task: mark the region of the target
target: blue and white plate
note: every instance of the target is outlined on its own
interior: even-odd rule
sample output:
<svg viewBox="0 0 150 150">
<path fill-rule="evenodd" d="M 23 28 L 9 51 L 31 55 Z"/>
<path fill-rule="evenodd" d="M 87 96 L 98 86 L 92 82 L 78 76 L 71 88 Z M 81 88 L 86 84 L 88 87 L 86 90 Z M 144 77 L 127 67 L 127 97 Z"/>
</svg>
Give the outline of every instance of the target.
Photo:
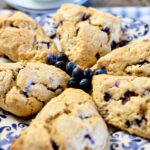
<svg viewBox="0 0 150 150">
<path fill-rule="evenodd" d="M 0 150 L 9 150 L 10 146 L 14 139 L 16 139 L 20 132 L 25 129 L 30 121 L 17 118 L 12 115 L 1 109 L 0 110 Z M 106 150 L 150 150 L 150 141 L 147 140 L 136 136 L 131 135 L 125 132 L 118 130 L 119 129 L 109 127 L 110 137 L 109 144 L 109 148 Z M 138 39 L 140 39 L 150 37 L 150 26 L 147 24 L 141 21 L 131 18 L 121 18 L 121 25 L 123 33 L 123 37 L 122 40 L 126 40 L 131 41 Z M 41 26 L 43 26 L 43 27 L 46 32 L 50 37 L 55 39 L 58 43 L 58 41 L 55 37 L 56 30 L 56 26 L 52 18 L 52 14 L 46 14 L 48 15 L 37 16 L 36 19 Z"/>
</svg>

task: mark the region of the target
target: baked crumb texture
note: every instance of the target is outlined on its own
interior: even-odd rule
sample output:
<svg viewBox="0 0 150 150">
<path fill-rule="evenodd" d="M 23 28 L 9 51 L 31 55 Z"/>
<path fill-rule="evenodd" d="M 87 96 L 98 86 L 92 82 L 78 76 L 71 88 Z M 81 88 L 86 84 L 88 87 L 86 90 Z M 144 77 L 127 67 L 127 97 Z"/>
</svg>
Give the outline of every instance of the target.
<svg viewBox="0 0 150 150">
<path fill-rule="evenodd" d="M 37 62 L 37 61 L 41 62 L 45 62 L 45 57 L 48 53 L 52 53 L 57 54 L 60 52 L 57 49 L 56 45 L 45 33 L 41 26 L 38 25 L 36 21 L 31 19 L 30 17 L 23 13 L 22 12 L 14 11 L 15 12 L 0 13 L 0 55 L 2 56 L 6 56 L 11 60 L 14 62 L 20 61 L 27 62 L 31 61 L 33 62 Z"/>
<path fill-rule="evenodd" d="M 92 93 L 93 99 L 95 102 L 100 113 L 104 119 L 107 123 L 117 127 L 130 133 L 130 134 L 134 134 L 145 138 L 150 139 L 150 85 L 150 79 L 145 77 L 127 76 L 122 76 L 100 75 L 96 75 L 98 76 L 94 76 L 92 83 L 93 87 L 93 91 Z"/>
<path fill-rule="evenodd" d="M 128 76 L 142 76 L 149 77 L 150 75 L 150 39 L 146 39 L 142 40 L 138 40 L 129 44 L 126 46 L 116 49 L 110 53 L 98 60 L 97 64 L 96 65 L 92 67 L 93 72 L 100 68 L 105 68 L 107 74 L 115 75 Z"/>
<path fill-rule="evenodd" d="M 62 92 L 67 86 L 67 82 L 69 78 L 69 77 L 66 73 L 59 69 L 53 66 L 49 66 L 45 64 L 39 63 L 29 63 L 26 65 L 21 64 L 23 63 L 0 63 L 0 104 L 1 108 L 21 117 L 27 117 L 32 115 L 35 114 L 40 111 L 44 104 L 46 103 L 52 98 L 56 96 Z"/>
<path fill-rule="evenodd" d="M 83 150 L 87 149 L 94 150 L 102 150 L 105 148 L 108 138 L 108 132 L 105 123 L 98 113 L 96 108 L 92 100 L 91 96 L 81 90 L 77 89 L 72 89 L 70 88 L 65 90 L 62 94 L 48 102 L 46 106 L 42 110 L 32 122 L 28 128 L 24 131 L 21 134 L 14 142 L 11 147 L 11 150 L 71 150 L 69 149 L 76 150 Z"/>
<path fill-rule="evenodd" d="M 56 23 L 58 28 L 57 31 L 57 36 L 60 40 L 62 51 L 68 56 L 69 60 L 74 62 L 80 67 L 83 69 L 93 66 L 101 56 L 103 56 L 110 52 L 113 48 L 113 43 L 118 43 L 121 36 L 120 20 L 119 18 L 108 13 L 100 12 L 100 11 L 90 7 L 88 8 L 85 7 L 72 4 L 64 4 L 57 12 L 54 17 L 54 19 Z"/>
</svg>

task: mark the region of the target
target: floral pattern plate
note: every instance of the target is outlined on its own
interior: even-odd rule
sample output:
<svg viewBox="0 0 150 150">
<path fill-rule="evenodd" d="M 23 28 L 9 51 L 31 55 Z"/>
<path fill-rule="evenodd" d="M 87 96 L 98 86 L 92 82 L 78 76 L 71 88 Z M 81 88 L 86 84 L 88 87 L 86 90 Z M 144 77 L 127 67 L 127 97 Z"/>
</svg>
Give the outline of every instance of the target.
<svg viewBox="0 0 150 150">
<path fill-rule="evenodd" d="M 10 146 L 14 139 L 16 139 L 20 132 L 25 129 L 28 125 L 30 121 L 31 120 L 25 120 L 15 117 L 9 113 L 1 109 L 0 110 L 0 150 L 9 150 Z M 136 136 L 131 135 L 125 132 L 119 130 L 115 128 L 109 127 L 110 137 L 108 146 L 107 150 L 150 150 L 150 141 L 144 139 Z M 150 37 L 150 26 L 147 24 L 141 21 L 131 18 L 121 18 L 120 16 L 121 20 L 121 25 L 123 33 L 122 41 L 123 40 L 132 41 L 138 39 Z M 38 22 L 44 28 L 45 32 L 59 44 L 58 38 L 57 40 L 56 37 L 56 26 L 52 18 L 52 14 L 46 14 L 48 15 L 36 16 L 36 18 L 35 18 Z"/>
</svg>

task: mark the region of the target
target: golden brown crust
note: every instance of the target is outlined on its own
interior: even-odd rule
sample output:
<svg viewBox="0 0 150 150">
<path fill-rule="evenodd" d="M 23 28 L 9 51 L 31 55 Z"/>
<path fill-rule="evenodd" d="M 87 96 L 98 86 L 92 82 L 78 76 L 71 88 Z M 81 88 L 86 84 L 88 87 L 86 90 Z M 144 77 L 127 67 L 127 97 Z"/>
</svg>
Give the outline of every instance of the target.
<svg viewBox="0 0 150 150">
<path fill-rule="evenodd" d="M 6 55 L 11 60 L 15 62 L 20 61 L 27 62 L 31 61 L 34 62 L 38 61 L 41 62 L 45 62 L 45 56 L 49 53 L 51 53 L 58 54 L 59 52 L 57 48 L 55 43 L 47 36 L 41 26 L 38 25 L 36 21 L 32 20 L 30 17 L 25 14 L 21 12 L 14 12 L 12 13 L 1 13 L 0 16 L 0 54 Z"/>
<path fill-rule="evenodd" d="M 67 82 L 69 78 L 69 77 L 66 73 L 59 69 L 53 66 L 49 66 L 45 64 L 37 63 L 29 63 L 25 66 L 21 63 L 0 63 L 0 96 L 1 94 L 0 102 L 0 107 L 18 116 L 27 117 L 32 115 L 35 114 L 40 111 L 44 104 L 46 103 L 52 98 L 56 96 L 62 92 L 67 86 Z"/>
<path fill-rule="evenodd" d="M 150 85 L 150 79 L 145 77 L 127 76 L 120 76 L 102 75 L 98 75 L 93 77 L 92 86 L 93 84 L 93 91 L 92 95 L 95 102 L 100 113 L 103 117 L 106 122 L 130 133 L 130 134 L 134 134 L 142 137 L 150 139 L 150 102 L 149 103 L 150 95 L 149 89 Z"/>
<path fill-rule="evenodd" d="M 97 61 L 98 58 L 105 55 L 111 51 L 111 45 L 112 41 L 119 42 L 119 38 L 121 37 L 120 20 L 119 18 L 114 16 L 110 14 L 101 12 L 93 8 L 85 8 L 85 7 L 72 4 L 64 4 L 57 12 L 54 18 L 55 21 L 58 26 L 57 35 L 60 39 L 60 40 L 62 51 L 66 53 L 70 60 L 75 62 L 79 67 L 84 68 L 92 67 Z M 108 32 L 103 30 L 105 30 L 106 27 L 108 31 Z"/>
<path fill-rule="evenodd" d="M 103 66 L 106 70 L 107 74 L 116 75 L 121 75 L 129 76 L 133 75 L 138 76 L 142 76 L 149 77 L 150 75 L 149 69 L 150 67 L 150 39 L 147 39 L 143 40 L 138 40 L 126 46 L 119 48 L 116 49 L 110 53 L 103 57 L 98 60 L 96 65 L 93 66 L 92 69 L 94 71 L 100 68 L 103 68 Z"/>
<path fill-rule="evenodd" d="M 50 102 L 47 103 L 47 104 L 32 122 L 28 128 L 24 131 L 20 135 L 11 146 L 11 150 L 56 150 L 54 149 L 68 150 L 72 149 L 81 150 L 87 149 L 94 150 L 103 150 L 106 145 L 108 137 L 108 133 L 107 128 L 103 120 L 98 113 L 93 102 L 91 97 L 86 93 L 81 90 L 77 89 L 66 89 L 62 94 L 55 98 Z"/>
</svg>

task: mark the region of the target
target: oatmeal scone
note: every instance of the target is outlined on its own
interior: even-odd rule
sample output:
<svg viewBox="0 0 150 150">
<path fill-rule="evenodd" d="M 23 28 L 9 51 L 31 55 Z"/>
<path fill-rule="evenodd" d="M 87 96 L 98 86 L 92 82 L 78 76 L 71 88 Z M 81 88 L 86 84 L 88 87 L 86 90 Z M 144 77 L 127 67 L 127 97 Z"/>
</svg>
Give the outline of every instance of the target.
<svg viewBox="0 0 150 150">
<path fill-rule="evenodd" d="M 67 82 L 69 78 L 69 77 L 66 73 L 59 69 L 55 67 L 40 63 L 29 63 L 25 66 L 21 63 L 0 63 L 0 107 L 17 116 L 26 117 L 30 116 L 39 112 L 44 105 L 46 103 L 52 98 L 56 96 L 62 92 L 67 86 Z"/>
<path fill-rule="evenodd" d="M 106 125 L 100 115 L 99 115 L 93 102 L 91 96 L 81 90 L 77 89 L 66 89 L 62 94 L 48 102 L 46 106 L 42 110 L 31 123 L 29 127 L 24 131 L 21 134 L 13 143 L 10 150 L 86 150 L 104 150 L 107 143 L 108 137 L 108 133 Z"/>
<path fill-rule="evenodd" d="M 0 13 L 0 55 L 5 55 L 11 60 L 15 62 L 19 61 L 23 61 L 25 62 L 30 61 L 35 62 L 33 61 L 45 62 L 45 57 L 48 53 L 52 53 L 57 54 L 59 53 L 55 43 L 47 36 L 41 26 L 37 24 L 38 23 L 25 14 L 21 12 L 13 11 L 15 12 L 10 12 Z"/>
<path fill-rule="evenodd" d="M 122 76 L 100 75 L 96 75 L 98 76 L 94 76 L 92 83 L 93 87 L 93 99 L 95 102 L 101 115 L 107 123 L 115 126 L 130 133 L 130 134 L 134 134 L 145 138 L 150 139 L 150 79 L 146 77 L 126 76 Z"/>
<path fill-rule="evenodd" d="M 150 75 L 150 39 L 146 39 L 142 40 L 138 40 L 126 46 L 116 49 L 110 53 L 103 57 L 99 59 L 96 65 L 92 67 L 92 70 L 95 71 L 98 69 L 103 68 L 106 70 L 107 74 L 116 75 L 124 75 L 131 76 L 133 75 L 138 76 L 142 76 L 149 77 Z"/>
<path fill-rule="evenodd" d="M 81 6 L 80 6 L 73 4 L 64 4 L 57 12 L 54 17 L 54 19 L 58 27 L 57 31 L 57 35 L 60 40 L 61 47 L 63 52 L 68 56 L 70 60 L 75 62 L 79 67 L 84 68 L 92 67 L 97 61 L 100 57 L 105 55 L 110 52 L 114 46 L 114 43 L 118 43 L 121 36 L 120 20 L 119 18 L 108 13 L 100 12 L 100 11 L 93 8 L 88 8 Z"/>
</svg>

